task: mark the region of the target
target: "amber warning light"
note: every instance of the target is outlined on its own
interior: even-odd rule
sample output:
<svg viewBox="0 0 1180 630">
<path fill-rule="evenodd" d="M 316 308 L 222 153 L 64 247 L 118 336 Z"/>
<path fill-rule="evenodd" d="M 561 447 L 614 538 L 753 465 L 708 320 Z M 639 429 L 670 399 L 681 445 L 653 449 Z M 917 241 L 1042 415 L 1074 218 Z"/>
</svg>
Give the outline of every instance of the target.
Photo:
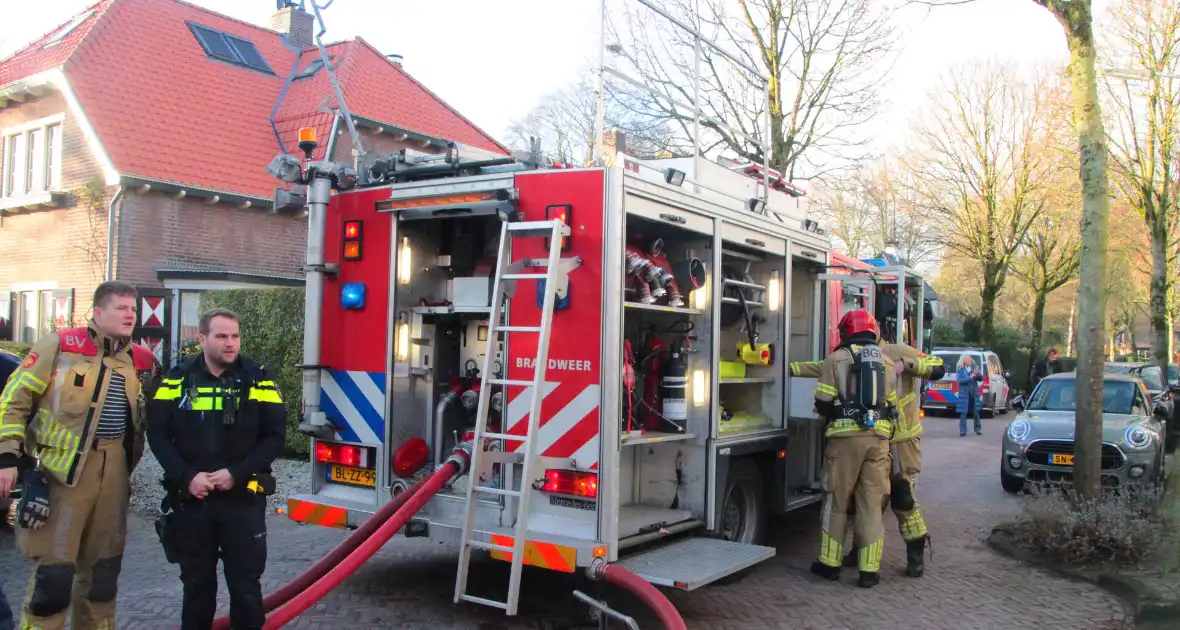
<svg viewBox="0 0 1180 630">
<path fill-rule="evenodd" d="M 298 134 L 298 145 L 300 149 L 304 151 L 306 157 L 310 160 L 313 152 L 317 146 L 316 132 L 314 127 L 304 127 L 299 129 Z"/>
</svg>

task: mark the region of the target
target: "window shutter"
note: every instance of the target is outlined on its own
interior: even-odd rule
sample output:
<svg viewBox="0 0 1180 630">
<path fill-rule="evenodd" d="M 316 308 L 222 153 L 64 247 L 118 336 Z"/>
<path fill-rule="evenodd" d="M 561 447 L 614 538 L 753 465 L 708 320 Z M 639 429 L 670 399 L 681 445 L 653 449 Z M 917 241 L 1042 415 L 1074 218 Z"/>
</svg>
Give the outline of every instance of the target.
<svg viewBox="0 0 1180 630">
<path fill-rule="evenodd" d="M 53 306 L 52 321 L 55 329 L 62 329 L 74 327 L 73 315 L 74 305 L 74 289 L 52 290 L 53 300 Z"/>
</svg>

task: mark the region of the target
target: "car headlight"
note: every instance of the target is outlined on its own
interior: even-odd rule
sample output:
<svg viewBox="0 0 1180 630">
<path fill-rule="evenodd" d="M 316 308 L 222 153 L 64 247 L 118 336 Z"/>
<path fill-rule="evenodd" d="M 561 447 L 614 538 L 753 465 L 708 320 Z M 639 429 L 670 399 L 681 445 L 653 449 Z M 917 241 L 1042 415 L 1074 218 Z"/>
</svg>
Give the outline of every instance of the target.
<svg viewBox="0 0 1180 630">
<path fill-rule="evenodd" d="M 1031 433 L 1031 423 L 1023 419 L 1014 420 L 1009 426 L 1008 433 L 1009 438 L 1017 442 L 1021 442 L 1028 438 Z"/>
<path fill-rule="evenodd" d="M 1147 446 L 1151 443 L 1151 433 L 1143 428 L 1138 426 L 1132 426 L 1125 429 L 1124 438 L 1127 444 L 1135 448 L 1143 448 Z"/>
</svg>

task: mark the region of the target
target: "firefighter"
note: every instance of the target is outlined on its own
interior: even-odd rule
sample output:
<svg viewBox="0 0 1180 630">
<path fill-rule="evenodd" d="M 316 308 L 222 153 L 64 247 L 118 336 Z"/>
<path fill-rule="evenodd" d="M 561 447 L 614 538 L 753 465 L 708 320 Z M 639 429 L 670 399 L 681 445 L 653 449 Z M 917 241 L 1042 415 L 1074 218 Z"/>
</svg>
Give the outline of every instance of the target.
<svg viewBox="0 0 1180 630">
<path fill-rule="evenodd" d="M 917 482 L 922 463 L 920 440 L 922 429 L 919 396 L 920 379 L 937 380 L 944 376 L 943 360 L 936 356 L 926 355 L 905 344 L 893 344 L 881 341 L 882 352 L 902 370 L 898 385 L 900 415 L 891 441 L 894 461 L 898 468 L 891 480 L 891 507 L 898 521 L 901 535 L 907 546 L 907 576 L 920 577 L 924 574 L 924 551 L 929 538 L 926 525 L 915 497 Z M 795 362 L 790 364 L 791 376 L 819 377 L 821 362 Z M 844 558 L 844 567 L 857 566 L 857 555 L 855 549 Z"/>
<path fill-rule="evenodd" d="M 868 588 L 878 584 L 884 536 L 881 509 L 888 497 L 890 459 L 888 442 L 893 432 L 896 400 L 894 365 L 880 350 L 877 322 L 867 310 L 855 309 L 846 314 L 838 324 L 841 342 L 821 365 L 814 396 L 817 413 L 824 418 L 827 441 L 823 473 L 824 502 L 821 519 L 822 529 L 820 558 L 810 566 L 813 573 L 831 580 L 839 580 L 850 502 L 854 503 L 856 511 L 854 542 L 858 550 L 859 586 Z"/>
<path fill-rule="evenodd" d="M 110 628 L 114 625 L 117 587 L 125 541 L 130 475 L 142 455 L 146 387 L 150 389 L 157 365 L 152 352 L 130 340 L 136 323 L 137 290 L 128 283 L 113 281 L 100 284 L 93 295 L 93 316 L 86 327 L 64 329 L 40 337 L 0 395 L 0 499 L 8 497 L 20 470 L 22 495 L 16 507 L 17 543 L 22 554 L 37 563 L 21 611 L 20 628 L 63 629 L 69 609 L 73 629 Z"/>
<path fill-rule="evenodd" d="M 218 559 L 222 560 L 229 594 L 231 627 L 242 630 L 263 628 L 264 614 L 260 580 L 266 563 L 266 498 L 276 490 L 270 467 L 284 444 L 287 412 L 277 386 L 261 365 L 239 354 L 240 338 L 238 316 L 228 309 L 214 309 L 203 314 L 198 323 L 200 354 L 175 367 L 158 388 L 149 413 L 148 442 L 164 470 L 166 500 L 172 511 L 168 526 L 176 530 L 160 538 L 174 541 L 183 587 L 182 630 L 209 629 L 216 609 Z"/>
</svg>

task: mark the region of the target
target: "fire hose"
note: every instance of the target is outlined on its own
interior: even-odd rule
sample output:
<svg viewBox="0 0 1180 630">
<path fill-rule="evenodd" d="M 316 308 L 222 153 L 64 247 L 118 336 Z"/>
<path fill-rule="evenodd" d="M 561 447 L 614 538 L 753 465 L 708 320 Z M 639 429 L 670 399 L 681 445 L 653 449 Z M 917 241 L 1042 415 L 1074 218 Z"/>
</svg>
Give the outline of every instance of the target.
<svg viewBox="0 0 1180 630">
<path fill-rule="evenodd" d="M 307 570 L 265 598 L 263 603 L 264 611 L 268 613 L 285 604 L 325 575 L 356 549 L 396 513 L 416 493 L 429 481 L 430 477 L 424 477 L 412 485 L 385 505 L 327 554 Z M 230 630 L 230 620 L 227 614 L 214 620 L 210 630 Z"/>
<path fill-rule="evenodd" d="M 686 630 L 687 626 L 680 614 L 666 596 L 648 582 L 618 564 L 608 564 L 603 562 L 591 567 L 591 576 L 623 589 L 633 594 L 655 613 L 662 624 L 667 630 Z"/>
<path fill-rule="evenodd" d="M 453 477 L 465 473 L 470 463 L 470 452 L 461 446 L 448 458 L 443 467 L 431 475 L 425 482 L 388 521 L 384 522 L 349 555 L 306 589 L 296 595 L 289 601 L 273 611 L 264 626 L 264 630 L 273 630 L 282 627 L 309 608 L 356 571 L 399 530 Z"/>
</svg>

